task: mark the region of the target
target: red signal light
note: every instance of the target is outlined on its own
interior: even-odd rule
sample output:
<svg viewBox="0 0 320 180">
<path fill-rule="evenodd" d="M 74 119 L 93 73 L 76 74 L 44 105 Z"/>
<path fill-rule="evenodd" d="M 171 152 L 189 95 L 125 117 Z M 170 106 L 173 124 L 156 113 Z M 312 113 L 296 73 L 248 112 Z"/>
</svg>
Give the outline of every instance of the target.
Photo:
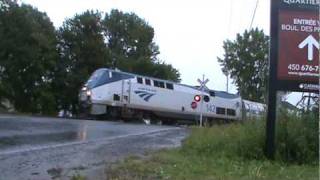
<svg viewBox="0 0 320 180">
<path fill-rule="evenodd" d="M 194 95 L 194 99 L 197 103 L 198 102 L 201 100 L 201 96 L 200 95 L 196 95 L 195 97 Z"/>
<path fill-rule="evenodd" d="M 194 109 L 198 108 L 197 107 L 197 103 L 196 102 L 192 102 L 191 104 L 191 108 Z"/>
</svg>

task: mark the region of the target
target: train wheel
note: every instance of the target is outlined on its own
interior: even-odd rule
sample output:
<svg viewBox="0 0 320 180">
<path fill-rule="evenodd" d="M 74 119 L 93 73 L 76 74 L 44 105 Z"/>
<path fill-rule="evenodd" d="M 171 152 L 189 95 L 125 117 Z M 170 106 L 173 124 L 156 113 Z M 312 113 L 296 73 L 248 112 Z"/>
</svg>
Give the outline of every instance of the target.
<svg viewBox="0 0 320 180">
<path fill-rule="evenodd" d="M 119 120 L 121 115 L 121 112 L 118 108 L 114 107 L 109 107 L 107 108 L 108 118 L 114 120 Z"/>
<path fill-rule="evenodd" d="M 165 125 L 177 125 L 178 123 L 178 121 L 174 119 L 164 119 L 166 120 L 162 120 L 162 123 Z"/>
</svg>

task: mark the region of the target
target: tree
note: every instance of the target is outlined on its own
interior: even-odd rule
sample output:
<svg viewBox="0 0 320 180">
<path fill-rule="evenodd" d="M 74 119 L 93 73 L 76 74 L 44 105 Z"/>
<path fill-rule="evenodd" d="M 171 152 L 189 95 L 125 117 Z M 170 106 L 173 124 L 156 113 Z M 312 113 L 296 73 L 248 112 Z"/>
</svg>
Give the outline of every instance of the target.
<svg viewBox="0 0 320 180">
<path fill-rule="evenodd" d="M 112 10 L 110 14 L 106 14 L 104 21 L 105 29 L 105 35 L 108 40 L 107 44 L 112 53 L 113 67 L 116 67 L 122 70 L 134 73 L 178 81 L 180 76 L 179 72 L 170 65 L 168 65 L 160 61 L 157 56 L 160 52 L 158 46 L 153 42 L 154 34 L 154 29 L 144 20 L 140 18 L 134 13 L 124 13 L 118 10 Z"/>
<path fill-rule="evenodd" d="M 117 10 L 112 10 L 109 16 L 107 13 L 103 21 L 100 12 L 87 11 L 70 19 L 66 20 L 58 31 L 60 59 L 56 70 L 55 81 L 55 88 L 58 92 L 56 97 L 59 105 L 59 109 L 70 110 L 74 113 L 78 113 L 78 92 L 83 84 L 87 80 L 94 70 L 104 67 L 118 68 L 125 71 L 162 78 L 168 78 L 179 81 L 179 72 L 170 65 L 160 63 L 156 56 L 159 54 L 158 48 L 153 41 L 154 32 L 152 27 L 146 24 L 146 22 L 133 14 L 123 13 Z"/>
<path fill-rule="evenodd" d="M 112 51 L 115 56 L 121 56 L 130 60 L 136 60 L 140 58 L 144 58 L 152 60 L 155 60 L 157 55 L 159 54 L 158 46 L 153 43 L 154 32 L 153 28 L 146 23 L 143 19 L 139 18 L 136 14 L 132 13 L 124 13 L 118 10 L 111 10 L 110 14 L 106 14 L 104 21 L 105 27 L 105 34 L 108 40 L 108 46 Z"/>
<path fill-rule="evenodd" d="M 17 1 L 9 0 L 0 0 L 0 11 L 3 12 L 7 11 L 14 6 L 18 6 L 16 2 Z"/>
<path fill-rule="evenodd" d="M 75 113 L 78 111 L 78 93 L 81 87 L 93 72 L 97 69 L 103 67 L 111 67 L 111 62 L 110 53 L 104 41 L 103 26 L 101 23 L 101 12 L 87 11 L 79 15 L 76 15 L 71 19 L 66 20 L 63 25 L 59 30 L 59 46 L 60 58 L 56 72 L 55 87 L 58 92 L 57 99 L 61 109 L 68 109 Z"/>
<path fill-rule="evenodd" d="M 40 113 L 52 113 L 57 110 L 70 110 L 76 114 L 78 110 L 78 93 L 81 87 L 95 70 L 102 67 L 120 68 L 122 70 L 172 80 L 179 81 L 179 72 L 171 66 L 160 61 L 157 57 L 159 53 L 158 47 L 153 41 L 154 31 L 145 21 L 134 14 L 124 13 L 114 10 L 102 20 L 101 13 L 96 11 L 87 11 L 83 13 L 65 21 L 62 26 L 56 31 L 46 14 L 28 5 L 18 5 L 15 0 L 0 0 L 0 101 L 7 100 L 12 103 L 18 111 Z"/>
<path fill-rule="evenodd" d="M 45 113 L 52 113 L 54 110 L 54 99 L 51 91 L 52 73 L 57 58 L 55 29 L 47 15 L 28 5 L 23 4 L 20 6 L 13 1 L 3 0 L 0 3 L 0 88 L 0 93 L 2 97 L 10 101 L 14 105 L 15 109 L 22 112 Z"/>
<path fill-rule="evenodd" d="M 154 64 L 154 65 L 152 73 L 150 73 L 152 77 L 154 77 L 162 79 L 171 80 L 176 82 L 180 82 L 181 81 L 180 76 L 180 74 L 178 70 L 174 68 L 171 64 L 167 64 L 164 62 L 159 61 Z"/>
<path fill-rule="evenodd" d="M 237 86 L 240 94 L 243 98 L 255 101 L 261 102 L 265 102 L 266 98 L 268 66 L 269 37 L 265 35 L 263 31 L 256 28 L 249 31 L 246 30 L 242 35 L 238 34 L 235 41 L 228 40 L 224 41 L 223 47 L 225 52 L 223 59 L 218 57 L 218 61 L 222 67 L 222 71 L 226 74 L 229 74 L 232 79 Z"/>
</svg>

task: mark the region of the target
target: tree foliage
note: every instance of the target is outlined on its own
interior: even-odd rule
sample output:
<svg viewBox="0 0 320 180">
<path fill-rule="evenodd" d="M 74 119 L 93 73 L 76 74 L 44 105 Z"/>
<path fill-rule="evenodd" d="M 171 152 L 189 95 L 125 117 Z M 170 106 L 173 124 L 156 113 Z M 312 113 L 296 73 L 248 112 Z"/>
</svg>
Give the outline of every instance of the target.
<svg viewBox="0 0 320 180">
<path fill-rule="evenodd" d="M 16 109 L 23 112 L 46 113 L 54 112 L 54 99 L 51 92 L 52 91 L 51 87 L 52 73 L 57 59 L 56 42 L 55 30 L 47 15 L 28 5 L 23 4 L 19 6 L 13 2 L 9 1 L 1 1 L 0 16 L 0 95 L 13 103 Z"/>
<path fill-rule="evenodd" d="M 148 25 L 145 21 L 133 13 L 126 13 L 116 10 L 112 10 L 110 14 L 106 14 L 104 20 L 100 12 L 94 11 L 87 11 L 81 14 L 76 15 L 72 18 L 65 21 L 62 26 L 58 31 L 59 43 L 58 45 L 60 57 L 55 77 L 55 88 L 58 93 L 56 97 L 59 105 L 58 109 L 63 109 L 70 110 L 75 113 L 78 111 L 78 91 L 94 70 L 102 67 L 117 68 L 125 71 L 162 78 L 179 81 L 179 72 L 170 65 L 164 63 L 157 59 L 159 52 L 158 48 L 153 41 L 154 31 L 152 27 Z"/>
<path fill-rule="evenodd" d="M 59 37 L 59 48 L 60 58 L 56 74 L 56 90 L 59 92 L 57 98 L 62 109 L 72 109 L 73 112 L 77 112 L 78 96 L 78 91 L 83 84 L 96 69 L 103 67 L 109 67 L 111 63 L 110 53 L 104 41 L 103 31 L 103 27 L 101 23 L 101 12 L 87 11 L 79 15 L 76 15 L 71 19 L 66 20 L 58 31 Z"/>
<path fill-rule="evenodd" d="M 3 12 L 7 11 L 11 8 L 18 5 L 17 4 L 17 3 L 11 0 L 0 0 L 0 11 Z"/>
<path fill-rule="evenodd" d="M 159 49 L 153 40 L 154 36 L 154 30 L 147 22 L 133 13 L 124 13 L 118 10 L 113 10 L 102 18 L 102 13 L 97 11 L 86 11 L 66 20 L 60 28 L 55 29 L 47 15 L 28 5 L 18 5 L 15 0 L 0 0 L 0 105 L 3 100 L 7 100 L 13 104 L 16 110 L 24 112 L 41 113 L 52 113 L 58 110 L 70 110 L 75 114 L 78 110 L 78 93 L 81 87 L 95 70 L 102 67 L 117 68 L 121 70 L 170 80 L 179 81 L 180 74 L 176 69 L 158 59 Z"/>
<path fill-rule="evenodd" d="M 104 21 L 106 32 L 106 36 L 108 40 L 108 46 L 112 51 L 115 57 L 122 58 L 126 58 L 129 60 L 136 60 L 142 58 L 153 60 L 155 60 L 157 55 L 159 54 L 158 46 L 153 43 L 154 33 L 154 29 L 146 23 L 143 19 L 139 18 L 136 14 L 132 13 L 124 13 L 118 10 L 111 10 L 110 14 L 106 14 Z"/>
<path fill-rule="evenodd" d="M 160 61 L 156 56 L 160 53 L 159 48 L 153 41 L 154 37 L 154 29 L 144 20 L 140 18 L 134 13 L 124 13 L 118 10 L 112 10 L 110 14 L 106 14 L 104 21 L 105 27 L 105 35 L 108 40 L 107 47 L 111 50 L 112 54 L 112 60 L 113 66 L 125 71 L 146 75 L 159 78 L 167 79 L 175 81 L 180 81 L 180 76 L 179 72 L 170 65 L 164 63 Z"/>
<path fill-rule="evenodd" d="M 266 98 L 266 92 L 268 68 L 268 59 L 269 41 L 269 37 L 265 35 L 263 31 L 258 29 L 253 29 L 249 31 L 246 30 L 242 35 L 238 34 L 235 41 L 228 40 L 224 41 L 223 46 L 225 52 L 223 58 L 218 57 L 218 61 L 222 67 L 222 71 L 227 75 L 230 75 L 234 82 L 237 86 L 239 92 L 243 98 L 247 99 L 261 102 L 265 102 Z"/>
</svg>

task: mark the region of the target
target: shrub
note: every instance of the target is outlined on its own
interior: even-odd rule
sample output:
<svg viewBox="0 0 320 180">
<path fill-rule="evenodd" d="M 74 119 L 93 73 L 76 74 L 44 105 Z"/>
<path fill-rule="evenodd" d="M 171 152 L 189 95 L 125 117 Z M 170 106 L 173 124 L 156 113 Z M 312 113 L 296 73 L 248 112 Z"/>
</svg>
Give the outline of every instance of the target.
<svg viewBox="0 0 320 180">
<path fill-rule="evenodd" d="M 309 112 L 307 113 L 301 113 L 297 115 L 297 113 L 290 113 L 284 109 L 280 109 L 278 119 L 276 130 L 276 146 L 277 144 L 276 159 L 288 163 L 310 164 L 314 164 L 318 163 L 319 157 L 319 136 L 318 132 L 319 128 L 318 124 L 319 122 L 319 118 L 316 113 Z"/>
<path fill-rule="evenodd" d="M 72 175 L 70 179 L 71 180 L 86 180 L 85 176 L 83 176 L 78 173 L 77 173 L 73 175 Z"/>
<path fill-rule="evenodd" d="M 244 122 L 245 123 L 236 123 L 208 128 L 200 128 L 196 127 L 192 128 L 192 132 L 189 138 L 185 140 L 184 145 L 180 150 L 187 155 L 190 153 L 195 153 L 200 156 L 209 157 L 219 157 L 236 158 L 252 160 L 263 160 L 267 158 L 264 156 L 265 144 L 266 121 L 263 119 L 257 119 Z M 312 164 L 316 164 L 318 161 L 319 144 L 318 133 L 318 119 L 315 113 L 301 114 L 297 116 L 297 114 L 289 113 L 285 110 L 279 110 L 276 129 L 276 153 L 275 160 L 285 163 Z"/>
<path fill-rule="evenodd" d="M 265 123 L 257 121 L 247 121 L 246 123 L 230 124 L 228 125 L 216 126 L 209 128 L 201 128 L 193 127 L 191 136 L 184 142 L 182 149 L 185 153 L 196 153 L 200 155 L 209 156 L 223 156 L 232 158 L 235 157 L 253 159 L 259 159 L 264 158 L 263 152 L 264 142 L 264 131 L 261 131 L 262 127 Z"/>
</svg>

